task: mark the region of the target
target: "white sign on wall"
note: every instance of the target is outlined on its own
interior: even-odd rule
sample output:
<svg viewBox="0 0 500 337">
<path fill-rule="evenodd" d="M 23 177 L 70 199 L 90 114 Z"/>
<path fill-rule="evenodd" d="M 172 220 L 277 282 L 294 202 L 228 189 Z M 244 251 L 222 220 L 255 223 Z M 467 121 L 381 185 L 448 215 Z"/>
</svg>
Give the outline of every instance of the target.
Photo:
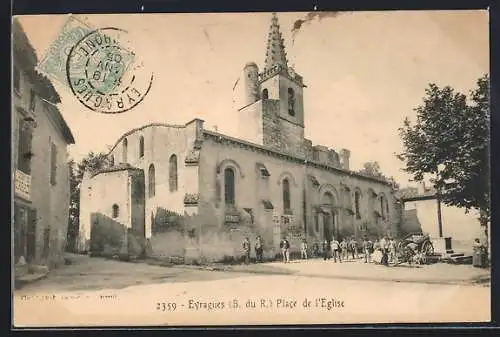
<svg viewBox="0 0 500 337">
<path fill-rule="evenodd" d="M 30 200 L 30 198 L 31 176 L 26 174 L 20 170 L 16 170 L 15 175 L 15 194 L 27 200 Z"/>
</svg>

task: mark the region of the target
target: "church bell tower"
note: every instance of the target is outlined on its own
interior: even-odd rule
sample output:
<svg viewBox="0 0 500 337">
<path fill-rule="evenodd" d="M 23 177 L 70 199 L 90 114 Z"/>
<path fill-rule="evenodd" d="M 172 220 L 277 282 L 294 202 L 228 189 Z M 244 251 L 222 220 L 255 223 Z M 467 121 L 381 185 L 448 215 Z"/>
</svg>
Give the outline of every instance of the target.
<svg viewBox="0 0 500 337">
<path fill-rule="evenodd" d="M 283 38 L 281 34 L 277 16 L 273 13 L 268 37 L 265 61 L 265 65 L 260 80 L 261 90 L 263 98 L 280 101 L 280 117 L 298 125 L 304 126 L 303 91 L 304 85 L 301 77 L 295 72 L 293 68 L 289 67 Z"/>
<path fill-rule="evenodd" d="M 287 152 L 299 156 L 305 156 L 304 143 L 304 114 L 303 91 L 304 86 L 302 77 L 295 72 L 293 68 L 289 67 L 284 42 L 276 13 L 273 13 L 268 34 L 264 68 L 260 74 L 255 63 L 249 63 L 245 66 L 243 75 L 245 79 L 245 106 L 239 110 L 240 128 L 242 137 L 246 140 L 260 144 L 282 152 Z"/>
</svg>

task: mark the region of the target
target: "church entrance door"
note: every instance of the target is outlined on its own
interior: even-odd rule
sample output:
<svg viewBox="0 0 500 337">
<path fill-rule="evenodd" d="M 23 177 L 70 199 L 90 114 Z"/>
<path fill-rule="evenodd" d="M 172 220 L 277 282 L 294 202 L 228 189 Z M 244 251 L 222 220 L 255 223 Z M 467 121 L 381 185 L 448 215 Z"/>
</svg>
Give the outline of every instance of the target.
<svg viewBox="0 0 500 337">
<path fill-rule="evenodd" d="M 323 235 L 325 240 L 331 241 L 334 234 L 333 228 L 333 220 L 334 218 L 331 213 L 324 213 L 323 216 L 323 222 L 324 226 L 323 227 L 324 231 Z"/>
</svg>

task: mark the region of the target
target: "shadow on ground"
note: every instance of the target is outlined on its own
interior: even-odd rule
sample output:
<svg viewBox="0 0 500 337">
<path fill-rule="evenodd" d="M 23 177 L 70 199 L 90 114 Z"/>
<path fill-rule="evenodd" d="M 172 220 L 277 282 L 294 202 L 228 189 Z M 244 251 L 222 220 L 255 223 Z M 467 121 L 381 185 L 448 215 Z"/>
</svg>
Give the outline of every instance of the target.
<svg viewBox="0 0 500 337">
<path fill-rule="evenodd" d="M 62 266 L 49 272 L 47 277 L 34 283 L 23 285 L 22 291 L 67 291 L 113 289 L 121 289 L 131 286 L 164 283 L 202 281 L 235 278 L 252 274 L 293 274 L 293 271 L 265 265 L 254 265 L 250 268 L 244 265 L 234 265 L 229 268 L 223 265 L 215 265 L 203 267 L 195 266 L 165 266 L 150 264 L 145 261 L 135 262 L 125 262 L 103 258 L 74 255 L 70 258 L 71 264 Z"/>
</svg>

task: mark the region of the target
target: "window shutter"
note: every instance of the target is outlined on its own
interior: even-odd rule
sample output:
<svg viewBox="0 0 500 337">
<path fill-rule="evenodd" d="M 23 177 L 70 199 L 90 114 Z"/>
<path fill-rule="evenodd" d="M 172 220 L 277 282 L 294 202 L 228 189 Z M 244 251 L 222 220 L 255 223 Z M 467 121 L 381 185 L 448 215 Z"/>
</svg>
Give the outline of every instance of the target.
<svg viewBox="0 0 500 337">
<path fill-rule="evenodd" d="M 18 154 L 17 169 L 29 175 L 31 173 L 32 141 L 32 131 L 28 128 L 26 128 L 25 121 L 21 118 L 19 122 L 18 141 Z"/>
<path fill-rule="evenodd" d="M 51 146 L 51 166 L 50 177 L 50 181 L 52 185 L 56 185 L 57 165 L 57 149 L 54 143 L 52 143 Z"/>
</svg>

